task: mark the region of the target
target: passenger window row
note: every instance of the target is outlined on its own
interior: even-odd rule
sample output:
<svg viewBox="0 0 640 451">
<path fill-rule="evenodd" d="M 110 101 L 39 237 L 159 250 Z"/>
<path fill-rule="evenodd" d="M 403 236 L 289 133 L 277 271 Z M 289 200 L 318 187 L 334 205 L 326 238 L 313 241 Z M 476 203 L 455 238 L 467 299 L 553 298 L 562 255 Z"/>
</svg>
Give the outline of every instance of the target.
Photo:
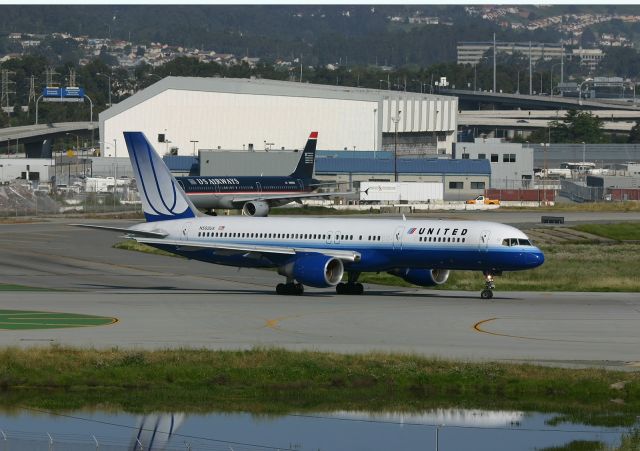
<svg viewBox="0 0 640 451">
<path fill-rule="evenodd" d="M 460 242 L 464 243 L 466 239 L 467 238 L 453 237 L 433 237 L 429 236 L 431 237 L 421 237 L 420 236 L 419 241 L 424 242 L 456 242 L 460 243 Z"/>
<path fill-rule="evenodd" d="M 324 240 L 331 239 L 331 236 L 327 234 L 295 234 L 275 233 L 225 232 L 198 232 L 198 237 L 233 238 L 260 238 L 283 239 L 299 239 Z M 354 235 L 340 235 L 336 237 L 342 241 L 354 241 Z M 381 241 L 381 236 L 369 236 L 368 241 Z M 359 235 L 359 240 L 363 240 L 363 236 Z"/>
<path fill-rule="evenodd" d="M 532 246 L 531 241 L 526 239 L 510 238 L 506 238 L 508 239 L 503 239 L 502 244 L 504 246 Z"/>
</svg>

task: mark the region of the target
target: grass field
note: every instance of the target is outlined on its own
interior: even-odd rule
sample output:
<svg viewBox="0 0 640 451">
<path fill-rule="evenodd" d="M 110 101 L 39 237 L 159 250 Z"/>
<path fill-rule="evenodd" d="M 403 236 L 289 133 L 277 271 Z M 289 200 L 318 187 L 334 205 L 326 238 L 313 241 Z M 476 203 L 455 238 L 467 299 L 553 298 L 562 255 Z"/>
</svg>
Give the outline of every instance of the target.
<svg viewBox="0 0 640 451">
<path fill-rule="evenodd" d="M 617 224 L 586 224 L 572 227 L 577 230 L 619 241 L 640 241 L 640 223 L 621 223 Z"/>
<path fill-rule="evenodd" d="M 0 292 L 5 291 L 50 291 L 50 289 L 46 288 L 32 287 L 14 284 L 0 284 Z"/>
<path fill-rule="evenodd" d="M 494 409 L 510 409 L 561 413 L 576 421 L 583 421 L 593 424 L 632 426 L 640 409 L 640 373 L 619 372 L 596 369 L 575 370 L 520 364 L 455 362 L 405 355 L 378 353 L 353 355 L 313 352 L 293 352 L 276 349 L 258 349 L 247 351 L 176 350 L 154 351 L 88 350 L 51 347 L 31 349 L 7 348 L 0 350 L 0 406 L 22 405 L 41 408 L 74 409 L 101 404 L 133 411 L 171 410 L 176 411 L 234 411 L 273 412 L 333 410 L 386 410 L 413 411 L 439 407 L 460 407 Z"/>
</svg>

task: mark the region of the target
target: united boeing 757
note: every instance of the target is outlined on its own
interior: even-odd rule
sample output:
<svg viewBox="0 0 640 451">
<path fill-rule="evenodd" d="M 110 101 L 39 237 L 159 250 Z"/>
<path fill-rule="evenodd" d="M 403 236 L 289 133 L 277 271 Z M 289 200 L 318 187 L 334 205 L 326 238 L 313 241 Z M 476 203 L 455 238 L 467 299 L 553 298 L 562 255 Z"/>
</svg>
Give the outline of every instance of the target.
<svg viewBox="0 0 640 451">
<path fill-rule="evenodd" d="M 216 209 L 236 209 L 241 210 L 243 215 L 252 216 L 267 216 L 271 208 L 280 206 L 304 199 L 328 197 L 352 193 L 324 193 L 312 192 L 321 185 L 326 185 L 313 178 L 318 132 L 311 132 L 294 172 L 286 176 L 227 176 L 223 177 L 201 176 L 177 177 L 177 181 L 195 206 L 200 209 L 212 212 Z"/>
<path fill-rule="evenodd" d="M 494 277 L 505 272 L 531 269 L 541 265 L 544 260 L 543 253 L 518 229 L 498 223 L 473 221 L 335 218 L 254 217 L 202 216 L 182 189 L 142 132 L 124 132 L 125 138 L 145 216 L 147 222 L 125 228 L 85 225 L 91 227 L 122 232 L 136 241 L 195 260 L 236 267 L 275 268 L 286 281 L 277 285 L 276 292 L 282 295 L 302 295 L 305 287 L 335 287 L 338 294 L 361 294 L 364 287 L 357 281 L 362 272 L 387 272 L 418 286 L 431 287 L 446 283 L 451 270 L 474 270 L 483 275 L 485 284 L 480 296 L 485 300 L 493 297 Z"/>
</svg>

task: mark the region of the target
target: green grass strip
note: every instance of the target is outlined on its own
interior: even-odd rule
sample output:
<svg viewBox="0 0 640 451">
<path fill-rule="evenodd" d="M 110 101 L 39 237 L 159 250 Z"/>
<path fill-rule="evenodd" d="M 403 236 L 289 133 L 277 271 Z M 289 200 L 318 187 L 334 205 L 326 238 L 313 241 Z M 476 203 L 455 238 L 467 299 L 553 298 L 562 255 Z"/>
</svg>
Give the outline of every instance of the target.
<svg viewBox="0 0 640 451">
<path fill-rule="evenodd" d="M 295 352 L 278 349 L 257 349 L 245 351 L 177 350 L 146 351 L 101 350 L 49 347 L 28 349 L 6 348 L 0 351 L 0 405 L 61 409 L 76 409 L 100 405 L 133 411 L 239 411 L 285 413 L 293 411 L 365 410 L 372 411 L 390 410 L 409 411 L 451 407 L 557 412 L 568 420 L 604 425 L 632 426 L 640 409 L 640 373 L 618 372 L 599 369 L 565 369 L 523 364 L 458 362 L 426 358 L 418 356 L 381 353 L 349 355 L 319 352 Z"/>
<path fill-rule="evenodd" d="M 62 328 L 71 328 L 97 326 L 112 324 L 117 320 L 113 318 L 79 314 L 52 312 L 27 311 L 11 310 L 0 310 L 0 329 L 9 330 L 55 329 Z"/>
<path fill-rule="evenodd" d="M 0 284 L 0 292 L 5 291 L 51 291 L 51 289 L 45 288 L 36 287 L 32 287 L 15 284 Z"/>
<path fill-rule="evenodd" d="M 587 224 L 575 226 L 573 228 L 580 231 L 607 238 L 619 241 L 640 241 L 640 223 L 619 223 L 617 224 Z"/>
</svg>

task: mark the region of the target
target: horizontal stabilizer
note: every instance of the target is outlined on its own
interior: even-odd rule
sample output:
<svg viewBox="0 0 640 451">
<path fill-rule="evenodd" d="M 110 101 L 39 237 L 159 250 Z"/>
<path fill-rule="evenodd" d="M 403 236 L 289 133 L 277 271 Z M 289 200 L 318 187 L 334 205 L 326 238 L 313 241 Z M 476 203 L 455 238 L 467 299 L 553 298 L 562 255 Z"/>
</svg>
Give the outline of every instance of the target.
<svg viewBox="0 0 640 451">
<path fill-rule="evenodd" d="M 162 232 L 158 232 L 142 231 L 126 228 L 113 227 L 97 225 L 89 224 L 69 224 L 72 226 L 88 228 L 124 233 L 131 236 L 136 237 L 159 238 L 164 238 L 169 234 Z"/>
</svg>

